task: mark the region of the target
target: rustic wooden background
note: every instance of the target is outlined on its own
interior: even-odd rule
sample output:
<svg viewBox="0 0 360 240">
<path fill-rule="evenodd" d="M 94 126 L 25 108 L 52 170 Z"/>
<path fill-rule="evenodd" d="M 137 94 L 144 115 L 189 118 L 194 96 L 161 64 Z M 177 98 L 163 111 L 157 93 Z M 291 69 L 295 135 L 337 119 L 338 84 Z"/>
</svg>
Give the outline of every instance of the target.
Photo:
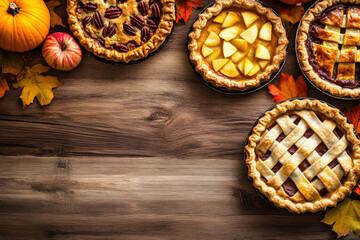
<svg viewBox="0 0 360 240">
<path fill-rule="evenodd" d="M 301 215 L 293 215 L 273 207 L 258 195 L 247 178 L 243 149 L 247 134 L 256 119 L 274 103 L 266 88 L 245 96 L 224 95 L 205 86 L 193 71 L 188 61 L 186 49 L 186 34 L 195 16 L 200 10 L 195 10 L 188 24 L 176 24 L 173 34 L 166 46 L 158 54 L 140 64 L 119 66 L 101 62 L 85 50 L 81 65 L 72 72 L 51 72 L 59 76 L 64 85 L 54 90 L 55 98 L 49 106 L 42 107 L 36 102 L 23 110 L 19 98 L 20 90 L 11 89 L 0 102 L 0 239 L 237 239 L 336 239 L 331 227 L 319 222 L 325 213 Z M 289 31 L 289 52 L 283 72 L 293 74 L 296 78 L 300 73 L 294 51 L 296 26 Z M 356 101 L 343 101 L 328 97 L 309 85 L 309 96 L 324 100 L 342 109 L 351 107 Z M 66 20 L 65 6 L 64 2 L 56 11 Z M 353 234 L 345 239 L 356 239 Z M 55 31 L 65 31 L 60 26 Z M 202 1 L 205 7 L 210 1 Z"/>
</svg>

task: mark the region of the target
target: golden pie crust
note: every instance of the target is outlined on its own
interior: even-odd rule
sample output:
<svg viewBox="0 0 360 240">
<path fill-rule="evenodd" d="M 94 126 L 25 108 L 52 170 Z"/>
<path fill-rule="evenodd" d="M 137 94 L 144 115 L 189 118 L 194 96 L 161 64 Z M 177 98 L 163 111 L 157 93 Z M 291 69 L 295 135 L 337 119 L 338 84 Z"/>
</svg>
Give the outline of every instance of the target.
<svg viewBox="0 0 360 240">
<path fill-rule="evenodd" d="M 253 129 L 245 148 L 246 154 L 246 164 L 248 168 L 248 175 L 253 181 L 253 185 L 273 203 L 278 207 L 284 208 L 293 213 L 316 212 L 334 206 L 346 196 L 351 193 L 359 178 L 360 172 L 360 154 L 359 141 L 355 135 L 353 125 L 348 123 L 346 118 L 341 114 L 339 110 L 317 100 L 303 99 L 296 99 L 277 104 L 274 108 L 266 112 Z M 287 194 L 282 184 L 290 179 L 297 186 L 293 196 Z M 328 147 L 322 154 L 318 153 L 318 148 L 322 143 Z M 281 164 L 276 171 L 272 168 L 277 159 Z M 307 168 L 302 168 L 298 162 L 306 160 Z M 335 133 L 336 129 L 340 129 L 342 135 Z M 264 158 L 263 151 L 270 151 Z M 325 188 L 325 195 L 320 194 Z M 295 151 L 290 151 L 295 145 Z M 281 139 L 279 134 L 284 135 Z"/>
<path fill-rule="evenodd" d="M 201 74 L 204 80 L 211 83 L 217 87 L 224 87 L 230 90 L 235 90 L 242 91 L 259 86 L 260 83 L 269 80 L 271 75 L 279 69 L 281 63 L 285 60 L 288 41 L 286 36 L 286 32 L 279 17 L 269 8 L 264 7 L 258 2 L 250 0 L 218 0 L 210 7 L 206 9 L 203 13 L 199 15 L 198 20 L 193 25 L 193 31 L 188 35 L 189 40 L 188 49 L 190 53 L 189 57 L 192 63 L 194 63 L 196 71 Z M 237 8 L 254 12 L 263 17 L 267 20 L 272 23 L 272 34 L 276 34 L 278 38 L 278 42 L 276 47 L 274 56 L 264 70 L 262 70 L 253 77 L 245 80 L 237 81 L 236 79 L 227 77 L 217 73 L 209 65 L 200 52 L 197 44 L 202 32 L 209 22 L 228 8 Z"/>
<path fill-rule="evenodd" d="M 145 58 L 151 53 L 157 50 L 164 42 L 172 30 L 175 19 L 176 21 L 175 8 L 175 0 L 160 0 L 162 5 L 161 12 L 161 17 L 157 25 L 157 29 L 149 39 L 143 44 L 127 52 L 121 52 L 114 49 L 105 48 L 104 45 L 99 44 L 99 41 L 89 36 L 89 34 L 84 31 L 82 23 L 82 15 L 77 12 L 78 3 L 82 0 L 67 0 L 67 9 L 69 26 L 74 36 L 78 38 L 82 46 L 99 57 L 116 62 L 123 62 L 127 63 L 131 61 L 136 61 Z M 110 19 L 104 18 L 106 27 L 107 24 L 113 24 L 116 28 L 117 35 L 116 39 L 108 37 L 103 39 L 106 45 L 118 43 L 121 44 L 125 44 L 129 41 L 140 42 L 141 34 L 140 30 L 136 28 L 136 36 L 131 36 L 125 33 L 122 25 L 124 22 L 129 23 L 131 22 L 130 15 L 141 15 L 137 7 L 137 0 L 129 0 L 125 3 L 119 4 L 117 0 L 92 0 L 94 1 L 83 0 L 84 3 L 97 3 L 103 7 L 98 11 L 104 11 L 106 7 L 119 6 L 122 12 L 121 16 L 117 19 Z M 149 0 L 143 0 L 149 4 Z M 150 13 L 153 10 L 149 10 Z"/>
<path fill-rule="evenodd" d="M 347 17 L 346 25 L 343 26 L 343 17 L 344 12 L 340 8 L 330 12 L 327 16 L 322 18 L 320 22 L 326 26 L 342 28 L 349 30 L 360 28 L 360 0 L 324 0 L 315 4 L 313 8 L 309 9 L 303 18 L 299 27 L 297 39 L 297 54 L 301 69 L 308 79 L 318 87 L 334 96 L 341 97 L 360 98 L 360 87 L 350 88 L 343 87 L 322 78 L 309 62 L 309 54 L 307 45 L 307 41 L 310 35 L 310 28 L 312 23 L 326 10 L 338 4 L 342 4 L 359 5 L 359 8 L 355 7 L 349 7 L 349 11 L 346 13 Z M 315 26 L 315 37 L 327 41 L 335 43 L 341 42 L 345 47 L 353 46 L 354 49 L 349 48 L 345 49 L 331 49 L 321 44 L 314 44 L 314 49 L 316 56 L 320 59 L 315 59 L 318 63 L 320 68 L 327 69 L 332 76 L 335 62 L 340 62 L 338 69 L 338 77 L 342 80 L 348 80 L 355 81 L 354 76 L 351 80 L 348 75 L 356 76 L 355 67 L 355 63 L 358 62 L 356 46 L 360 43 L 360 34 L 347 34 L 325 30 L 319 27 Z M 343 41 L 341 35 L 344 35 Z"/>
</svg>

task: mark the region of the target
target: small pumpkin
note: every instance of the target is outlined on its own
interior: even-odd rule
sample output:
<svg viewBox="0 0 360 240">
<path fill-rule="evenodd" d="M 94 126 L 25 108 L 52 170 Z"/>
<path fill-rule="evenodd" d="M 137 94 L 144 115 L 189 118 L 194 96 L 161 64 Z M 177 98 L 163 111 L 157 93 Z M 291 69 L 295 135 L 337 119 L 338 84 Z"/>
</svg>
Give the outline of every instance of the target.
<svg viewBox="0 0 360 240">
<path fill-rule="evenodd" d="M 19 52 L 25 52 L 33 49 L 40 45 L 45 40 L 50 28 L 50 13 L 43 0 L 0 0 L 0 48 L 10 51 Z"/>
</svg>

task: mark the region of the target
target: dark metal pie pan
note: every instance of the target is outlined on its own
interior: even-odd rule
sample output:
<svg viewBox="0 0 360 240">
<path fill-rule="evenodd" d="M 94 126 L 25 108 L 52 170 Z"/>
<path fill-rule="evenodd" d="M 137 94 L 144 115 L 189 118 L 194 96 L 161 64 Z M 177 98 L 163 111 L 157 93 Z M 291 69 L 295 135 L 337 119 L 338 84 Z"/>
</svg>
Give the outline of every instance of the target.
<svg viewBox="0 0 360 240">
<path fill-rule="evenodd" d="M 303 75 L 310 84 L 315 88 L 324 94 L 330 96 L 330 97 L 342 100 L 356 100 L 360 99 L 360 96 L 359 98 L 343 97 L 333 95 L 328 92 L 323 90 L 319 87 L 314 84 L 303 72 L 301 68 L 301 66 L 298 55 L 297 50 L 297 40 L 300 27 L 303 19 L 302 18 L 298 25 L 295 38 L 295 52 L 297 61 L 300 69 Z M 317 0 L 310 6 L 303 16 L 304 17 L 310 9 L 312 9 L 316 3 L 317 3 L 323 0 Z M 324 81 L 326 81 L 325 79 Z"/>
<path fill-rule="evenodd" d="M 288 101 L 307 99 L 312 100 L 316 100 L 326 104 L 331 107 L 334 108 L 338 109 L 338 108 L 322 100 L 317 99 L 313 98 L 304 97 L 300 98 L 295 98 L 287 100 L 277 103 L 266 110 L 260 116 L 255 122 L 251 128 L 248 135 L 247 136 L 244 146 L 244 164 L 248 174 L 248 167 L 245 162 L 247 157 L 245 148 L 248 144 L 248 140 L 251 135 L 252 135 L 253 129 L 258 123 L 261 118 L 265 115 L 265 113 L 271 110 L 277 106 L 277 105 L 285 102 Z M 248 177 L 252 185 L 256 191 L 259 196 L 275 208 L 287 213 L 290 213 L 296 215 L 306 215 L 315 214 L 315 213 L 309 212 L 299 213 L 301 214 L 290 212 L 288 209 L 279 207 L 277 206 L 272 202 L 262 193 L 253 184 L 253 179 L 249 177 Z M 347 195 L 343 200 L 339 201 L 335 207 L 329 207 L 325 210 L 320 211 L 316 212 L 317 213 L 325 212 L 333 208 L 334 208 L 340 204 L 345 200 L 350 197 L 351 194 Z M 348 123 L 352 124 L 343 112 L 340 109 L 340 114 L 346 118 Z M 354 132 L 357 138 L 360 139 L 358 134 L 354 126 Z M 354 192 L 355 189 L 358 184 L 360 184 L 360 178 L 357 183 L 352 192 Z"/>
<path fill-rule="evenodd" d="M 242 95 L 251 93 L 256 91 L 266 86 L 274 80 L 281 71 L 285 63 L 288 52 L 288 50 L 289 46 L 287 46 L 286 52 L 286 56 L 283 62 L 281 64 L 280 62 L 279 70 L 273 73 L 268 81 L 261 82 L 259 86 L 257 87 L 248 89 L 243 91 L 237 90 L 228 89 L 224 87 L 216 87 L 215 85 L 210 82 L 205 81 L 201 74 L 196 71 L 196 66 L 190 59 L 190 51 L 188 50 L 188 46 L 190 39 L 188 38 L 189 34 L 193 31 L 193 25 L 198 19 L 200 14 L 201 14 L 208 8 L 214 5 L 216 1 L 214 1 L 207 6 L 203 9 L 201 10 L 192 23 L 188 32 L 187 37 L 187 42 L 186 46 L 188 55 L 188 59 L 192 67 L 195 72 L 199 77 L 203 83 L 212 89 L 221 93 L 227 94 L 238 95 Z M 266 4 L 261 1 L 257 0 L 256 1 L 260 3 L 265 7 L 269 8 L 270 9 L 278 16 L 279 16 L 275 11 Z M 282 22 L 284 28 L 286 32 L 286 29 L 285 24 Z"/>
</svg>

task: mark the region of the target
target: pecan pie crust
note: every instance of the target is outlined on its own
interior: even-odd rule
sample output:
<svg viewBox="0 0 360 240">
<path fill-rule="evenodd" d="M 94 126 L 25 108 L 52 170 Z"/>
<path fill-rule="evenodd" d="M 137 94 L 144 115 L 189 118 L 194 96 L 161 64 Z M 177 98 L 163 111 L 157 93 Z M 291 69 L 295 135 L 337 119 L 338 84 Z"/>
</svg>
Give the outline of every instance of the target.
<svg viewBox="0 0 360 240">
<path fill-rule="evenodd" d="M 284 208 L 294 213 L 315 212 L 334 206 L 352 191 L 358 181 L 360 173 L 360 154 L 359 141 L 354 132 L 354 128 L 340 112 L 339 110 L 317 100 L 304 99 L 302 100 L 296 99 L 277 104 L 274 108 L 266 112 L 253 129 L 246 147 L 246 164 L 248 168 L 248 176 L 253 179 L 253 185 L 273 203 L 278 207 Z"/>
<path fill-rule="evenodd" d="M 132 0 L 95 0 L 91 1 L 87 0 L 68 0 L 67 5 L 68 21 L 73 34 L 88 51 L 93 52 L 96 56 L 117 62 L 124 62 L 135 61 L 145 58 L 151 53 L 157 50 L 163 43 L 171 32 L 176 18 L 175 13 L 175 0 L 144 0 L 140 1 Z"/>
<path fill-rule="evenodd" d="M 242 91 L 259 86 L 260 83 L 269 80 L 271 75 L 279 69 L 280 65 L 286 58 L 286 51 L 288 42 L 285 29 L 283 27 L 281 19 L 269 8 L 263 6 L 258 2 L 250 0 L 220 0 L 215 1 L 214 5 L 206 9 L 203 13 L 199 15 L 198 20 L 193 25 L 193 31 L 188 35 L 189 40 L 188 49 L 190 53 L 189 58 L 195 65 L 196 71 L 202 75 L 204 80 L 211 83 L 217 87 L 224 87 L 231 90 L 237 90 Z M 199 51 L 198 41 L 208 22 L 211 22 L 213 18 L 220 15 L 220 14 L 228 9 L 233 9 L 238 8 L 247 11 L 252 11 L 264 18 L 272 24 L 272 31 L 278 38 L 274 56 L 271 59 L 270 63 L 264 69 L 260 71 L 254 76 L 241 81 L 227 77 L 218 73 L 208 65 L 206 60 Z"/>
<path fill-rule="evenodd" d="M 360 34 L 358 29 L 360 29 L 360 0 L 324 0 L 315 4 L 313 8 L 309 9 L 303 18 L 299 27 L 297 39 L 297 54 L 301 69 L 308 79 L 323 90 L 335 96 L 341 97 L 360 98 L 360 91 L 358 63 L 360 60 L 357 48 L 360 44 Z M 314 42 L 314 39 L 319 39 L 320 43 Z M 346 8 L 346 13 L 343 9 Z"/>
</svg>

